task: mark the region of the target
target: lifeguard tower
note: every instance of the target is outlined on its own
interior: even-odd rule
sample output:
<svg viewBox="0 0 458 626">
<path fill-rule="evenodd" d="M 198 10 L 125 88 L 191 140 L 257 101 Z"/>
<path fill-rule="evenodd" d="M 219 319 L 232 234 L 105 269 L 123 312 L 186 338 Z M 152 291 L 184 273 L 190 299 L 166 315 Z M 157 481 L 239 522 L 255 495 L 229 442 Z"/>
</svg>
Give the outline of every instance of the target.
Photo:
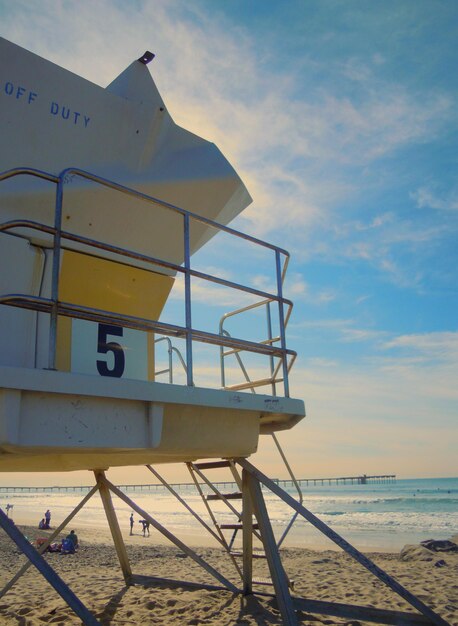
<svg viewBox="0 0 458 626">
<path fill-rule="evenodd" d="M 346 550 L 347 544 L 246 460 L 257 450 L 259 437 L 295 426 L 305 415 L 303 401 L 289 397 L 289 373 L 297 355 L 286 344 L 286 327 L 293 306 L 282 291 L 289 258 L 287 251 L 227 226 L 252 200 L 236 172 L 215 145 L 175 125 L 147 67 L 153 56 L 147 51 L 104 89 L 0 38 L 0 113 L 3 146 L 0 155 L 0 472 L 56 472 L 87 469 L 95 472 L 96 485 L 55 533 L 59 532 L 94 493 L 100 492 L 126 583 L 133 584 L 141 578 L 132 572 L 110 496 L 115 493 L 202 566 L 226 589 L 247 594 L 253 592 L 253 532 L 263 541 L 276 597 L 285 623 L 296 624 L 295 609 L 305 602 L 291 597 L 259 485 L 265 484 L 302 515 Z M 233 560 L 240 583 L 229 581 L 107 480 L 104 470 L 114 466 L 145 465 L 162 481 L 153 464 L 186 462 L 194 478 L 215 467 L 228 467 L 240 489 L 242 508 L 234 528 L 243 534 L 242 565 L 238 563 L 218 524 L 213 534 Z M 0 510 L 1 526 L 87 625 L 99 623 Z M 266 257 L 272 279 L 270 289 L 242 282 L 228 272 L 227 264 L 243 245 Z M 196 312 L 196 292 L 210 287 L 236 304 L 210 327 L 201 327 L 202 311 Z M 446 623 L 397 585 L 353 548 L 353 556 L 398 591 L 435 624 Z M 202 269 L 194 260 L 214 239 L 222 242 L 220 272 Z M 213 496 L 227 502 L 229 496 L 216 492 Z M 195 365 L 203 357 L 206 369 Z M 7 593 L 17 576 L 0 594 Z"/>
</svg>

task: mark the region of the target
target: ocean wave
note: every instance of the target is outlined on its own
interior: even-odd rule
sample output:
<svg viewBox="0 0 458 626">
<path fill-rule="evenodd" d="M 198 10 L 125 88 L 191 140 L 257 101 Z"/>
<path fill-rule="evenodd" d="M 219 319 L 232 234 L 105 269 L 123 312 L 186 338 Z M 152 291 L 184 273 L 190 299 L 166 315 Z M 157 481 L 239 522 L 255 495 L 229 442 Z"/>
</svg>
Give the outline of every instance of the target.
<svg viewBox="0 0 458 626">
<path fill-rule="evenodd" d="M 382 497 L 376 498 L 329 498 L 323 497 L 310 499 L 305 496 L 304 501 L 305 505 L 311 508 L 331 505 L 350 506 L 368 506 L 393 505 L 391 506 L 405 505 L 420 506 L 424 504 L 429 505 L 443 506 L 445 507 L 454 505 L 458 508 L 458 497 L 421 497 L 412 495 L 410 496 Z"/>
<path fill-rule="evenodd" d="M 400 513 L 394 514 L 390 513 L 358 512 L 352 512 L 336 517 L 325 512 L 319 516 L 325 522 L 330 518 L 334 526 L 351 529 L 357 528 L 370 530 L 374 529 L 382 531 L 394 527 L 401 529 L 406 532 L 412 530 L 428 532 L 432 531 L 441 532 L 439 531 L 449 532 L 458 527 L 458 513 L 450 514 L 446 516 L 438 513 Z"/>
</svg>

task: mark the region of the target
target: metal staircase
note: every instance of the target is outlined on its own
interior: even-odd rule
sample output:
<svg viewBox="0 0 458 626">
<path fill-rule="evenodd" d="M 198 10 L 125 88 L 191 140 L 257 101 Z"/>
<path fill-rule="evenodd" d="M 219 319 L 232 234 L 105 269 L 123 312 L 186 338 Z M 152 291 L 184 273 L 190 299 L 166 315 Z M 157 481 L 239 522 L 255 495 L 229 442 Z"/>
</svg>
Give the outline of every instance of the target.
<svg viewBox="0 0 458 626">
<path fill-rule="evenodd" d="M 240 576 L 243 580 L 243 570 L 238 563 L 244 557 L 243 547 L 234 547 L 239 534 L 243 535 L 244 525 L 244 513 L 243 508 L 239 511 L 231 502 L 235 500 L 243 501 L 242 478 L 233 460 L 204 461 L 206 462 L 187 463 L 188 470 L 218 534 L 222 538 L 221 545 L 225 548 Z M 233 483 L 223 483 L 227 485 L 233 485 L 238 490 L 224 493 L 206 476 L 205 471 L 225 468 L 229 469 L 233 479 Z M 266 556 L 261 535 L 259 531 L 259 525 L 251 513 L 249 524 L 253 537 L 260 543 L 259 547 L 251 546 L 251 559 L 266 560 Z M 224 504 L 234 516 L 235 520 L 231 523 L 218 522 L 218 514 L 212 509 L 212 503 L 220 502 Z M 252 578 L 252 585 L 267 586 L 273 586 L 271 578 L 266 576 L 265 572 L 260 572 Z M 288 586 L 293 590 L 294 582 L 287 577 Z M 224 531 L 231 531 L 229 539 L 225 535 Z"/>
</svg>

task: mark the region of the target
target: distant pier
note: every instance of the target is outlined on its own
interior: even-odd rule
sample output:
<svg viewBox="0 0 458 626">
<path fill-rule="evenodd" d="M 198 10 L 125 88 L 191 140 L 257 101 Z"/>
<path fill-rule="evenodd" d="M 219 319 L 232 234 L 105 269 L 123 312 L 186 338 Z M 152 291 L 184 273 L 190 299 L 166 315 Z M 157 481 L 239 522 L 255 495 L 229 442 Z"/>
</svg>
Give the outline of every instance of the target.
<svg viewBox="0 0 458 626">
<path fill-rule="evenodd" d="M 301 484 L 301 486 L 317 485 L 360 484 L 362 485 L 367 484 L 386 484 L 395 483 L 396 479 L 396 475 L 365 475 L 346 477 L 324 478 L 301 479 L 297 481 Z M 279 486 L 283 486 L 287 483 L 291 483 L 291 481 L 278 480 Z"/>
<path fill-rule="evenodd" d="M 348 485 L 357 484 L 361 485 L 370 484 L 391 484 L 396 482 L 396 475 L 365 475 L 342 477 L 318 478 L 302 478 L 297 480 L 301 487 L 343 485 Z M 0 493 L 54 493 L 77 492 L 86 492 L 93 488 L 93 484 L 89 486 L 0 486 Z M 158 483 L 150 484 L 134 484 L 118 485 L 119 488 L 125 491 L 155 491 L 164 489 L 163 485 Z M 176 490 L 190 490 L 195 487 L 194 483 L 173 483 L 169 485 Z M 284 488 L 292 487 L 295 484 L 289 479 L 274 479 L 275 483 Z M 213 484 L 220 489 L 234 485 L 233 482 L 228 481 L 224 482 L 214 482 Z"/>
</svg>

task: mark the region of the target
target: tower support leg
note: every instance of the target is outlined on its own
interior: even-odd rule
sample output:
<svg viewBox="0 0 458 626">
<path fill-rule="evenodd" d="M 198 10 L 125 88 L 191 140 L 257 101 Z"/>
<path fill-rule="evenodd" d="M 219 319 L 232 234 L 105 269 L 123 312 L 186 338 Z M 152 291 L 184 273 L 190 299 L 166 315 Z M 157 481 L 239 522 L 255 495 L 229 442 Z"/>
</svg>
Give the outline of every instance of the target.
<svg viewBox="0 0 458 626">
<path fill-rule="evenodd" d="M 117 517 L 113 505 L 109 488 L 106 483 L 105 473 L 102 471 L 95 471 L 94 474 L 99 487 L 99 491 L 112 536 L 117 554 L 121 567 L 125 581 L 128 586 L 131 582 L 132 576 L 132 572 L 129 560 Z"/>
<path fill-rule="evenodd" d="M 249 474 L 243 469 L 242 480 L 242 497 L 243 509 L 242 513 L 243 553 L 243 594 L 246 595 L 252 594 L 253 558 L 253 509 L 249 486 Z"/>
<path fill-rule="evenodd" d="M 275 591 L 277 601 L 285 626 L 297 626 L 298 623 L 292 599 L 289 591 L 287 578 L 280 557 L 259 482 L 255 476 L 244 469 L 244 474 L 248 483 L 249 490 L 253 504 L 254 512 L 258 522 L 270 572 Z"/>
</svg>

